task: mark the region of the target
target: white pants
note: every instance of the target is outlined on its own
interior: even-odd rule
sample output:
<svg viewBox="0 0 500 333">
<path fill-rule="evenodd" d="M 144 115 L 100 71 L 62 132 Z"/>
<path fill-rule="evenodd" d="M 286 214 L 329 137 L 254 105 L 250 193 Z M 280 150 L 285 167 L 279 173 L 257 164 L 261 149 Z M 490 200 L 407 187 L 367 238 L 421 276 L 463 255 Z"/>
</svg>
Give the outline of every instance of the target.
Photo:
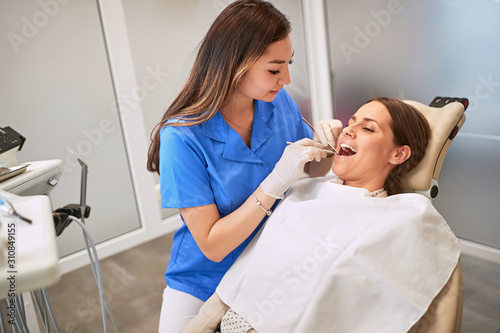
<svg viewBox="0 0 500 333">
<path fill-rule="evenodd" d="M 186 324 L 191 318 L 198 314 L 201 307 L 204 303 L 203 301 L 189 294 L 170 288 L 167 286 L 164 291 L 159 324 L 159 333 L 178 333 Z"/>
</svg>

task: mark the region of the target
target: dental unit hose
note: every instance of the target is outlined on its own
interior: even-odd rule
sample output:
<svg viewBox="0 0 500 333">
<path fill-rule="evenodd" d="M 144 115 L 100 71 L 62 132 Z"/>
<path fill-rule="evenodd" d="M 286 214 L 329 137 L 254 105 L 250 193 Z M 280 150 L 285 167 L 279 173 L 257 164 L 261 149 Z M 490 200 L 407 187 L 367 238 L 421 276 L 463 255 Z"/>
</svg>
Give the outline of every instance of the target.
<svg viewBox="0 0 500 333">
<path fill-rule="evenodd" d="M 111 310 L 104 292 L 101 270 L 97 252 L 94 242 L 85 224 L 85 219 L 90 215 L 90 207 L 86 205 L 87 181 L 88 168 L 86 163 L 82 160 L 73 152 L 69 151 L 77 160 L 82 167 L 81 174 L 80 204 L 69 204 L 56 210 L 54 214 L 54 219 L 56 226 L 56 234 L 60 235 L 64 229 L 72 221 L 78 224 L 82 229 L 83 235 L 93 274 L 97 284 L 99 292 L 99 296 L 101 301 L 101 308 L 104 332 L 108 333 L 106 312 L 111 319 L 116 332 L 120 333 L 118 326 Z"/>
</svg>

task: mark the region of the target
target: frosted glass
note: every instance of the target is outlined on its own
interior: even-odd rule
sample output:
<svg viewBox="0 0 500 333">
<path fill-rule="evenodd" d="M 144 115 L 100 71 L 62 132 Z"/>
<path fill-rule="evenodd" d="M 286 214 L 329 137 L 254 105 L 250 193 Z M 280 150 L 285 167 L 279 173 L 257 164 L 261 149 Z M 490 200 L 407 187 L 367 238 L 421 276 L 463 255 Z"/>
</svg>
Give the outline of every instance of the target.
<svg viewBox="0 0 500 333">
<path fill-rule="evenodd" d="M 448 0 L 398 1 L 339 1 L 327 0 L 327 15 L 331 62 L 333 68 L 335 109 L 336 116 L 345 122 L 366 100 L 379 95 L 385 95 L 414 100 L 427 104 L 436 96 L 469 97 L 471 104 L 466 112 L 467 121 L 447 154 L 439 181 L 440 193 L 434 203 L 458 237 L 500 248 L 500 206 L 498 200 L 500 193 L 498 173 L 500 166 L 500 57 L 500 4 L 496 1 Z"/>
<path fill-rule="evenodd" d="M 0 35 L 7 37 L 0 39 L 0 90 L 1 126 L 10 126 L 25 136 L 27 140 L 23 148 L 18 154 L 18 162 L 54 159 L 62 159 L 65 169 L 60 181 L 51 194 L 54 209 L 70 203 L 80 203 L 80 166 L 68 150 L 76 152 L 88 165 L 88 183 L 87 204 L 91 206 L 91 213 L 87 225 L 97 244 L 140 227 L 139 219 L 119 119 L 114 107 L 114 96 L 96 1 L 74 0 L 70 2 L 56 1 L 16 1 L 0 0 Z M 64 256 L 84 248 L 81 230 L 75 225 L 70 225 L 57 240 L 60 255 Z"/>
</svg>

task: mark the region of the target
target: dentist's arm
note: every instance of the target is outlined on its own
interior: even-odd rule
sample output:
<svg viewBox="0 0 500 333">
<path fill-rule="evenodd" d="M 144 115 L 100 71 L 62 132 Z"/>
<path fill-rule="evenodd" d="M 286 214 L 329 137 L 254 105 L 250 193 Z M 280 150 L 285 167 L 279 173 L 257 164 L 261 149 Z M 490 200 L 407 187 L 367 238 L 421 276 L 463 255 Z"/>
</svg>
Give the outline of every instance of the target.
<svg viewBox="0 0 500 333">
<path fill-rule="evenodd" d="M 200 249 L 209 260 L 219 262 L 249 237 L 266 215 L 265 210 L 270 210 L 277 199 L 283 197 L 285 191 L 297 180 L 302 176 L 305 164 L 313 160 L 319 161 L 326 156 L 321 144 L 309 139 L 302 139 L 286 147 L 285 151 L 273 170 L 263 181 L 259 187 L 254 191 L 240 207 L 222 219 L 215 204 L 203 206 L 184 208 L 179 209 L 181 214 L 193 237 Z M 255 202 L 260 202 L 262 208 Z"/>
</svg>

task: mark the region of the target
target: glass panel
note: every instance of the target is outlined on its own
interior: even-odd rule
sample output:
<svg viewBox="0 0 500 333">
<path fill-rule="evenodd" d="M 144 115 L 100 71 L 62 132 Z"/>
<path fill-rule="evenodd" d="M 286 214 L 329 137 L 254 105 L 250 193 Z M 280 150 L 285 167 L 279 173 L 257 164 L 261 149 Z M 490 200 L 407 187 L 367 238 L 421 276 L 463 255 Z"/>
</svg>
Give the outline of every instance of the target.
<svg viewBox="0 0 500 333">
<path fill-rule="evenodd" d="M 334 77 L 335 115 L 345 123 L 351 114 L 369 98 L 384 94 L 405 99 L 411 99 L 427 104 L 436 96 L 468 97 L 471 105 L 466 112 L 467 121 L 447 154 L 439 181 L 441 192 L 434 204 L 459 237 L 495 247 L 500 248 L 500 225 L 498 221 L 500 206 L 491 202 L 498 198 L 499 186 L 497 171 L 500 166 L 499 154 L 500 144 L 500 61 L 500 40 L 496 34 L 500 29 L 500 5 L 498 1 L 449 0 L 397 1 L 393 0 L 351 1 L 339 1 L 327 0 L 327 14 L 331 59 Z"/>
<path fill-rule="evenodd" d="M 83 0 L 65 1 L 16 1 L 0 0 L 0 34 L 7 37 L 0 40 L 0 92 L 1 126 L 10 126 L 26 137 L 27 141 L 18 155 L 18 162 L 54 159 L 62 160 L 65 168 L 60 182 L 51 193 L 54 209 L 70 203 L 79 203 L 80 185 L 80 166 L 68 150 L 74 151 L 89 165 L 87 201 L 92 210 L 87 225 L 96 242 L 102 242 L 140 227 L 139 219 L 119 119 L 114 107 L 114 95 L 96 2 Z M 83 249 L 84 245 L 81 230 L 71 224 L 57 240 L 61 256 Z"/>
</svg>

